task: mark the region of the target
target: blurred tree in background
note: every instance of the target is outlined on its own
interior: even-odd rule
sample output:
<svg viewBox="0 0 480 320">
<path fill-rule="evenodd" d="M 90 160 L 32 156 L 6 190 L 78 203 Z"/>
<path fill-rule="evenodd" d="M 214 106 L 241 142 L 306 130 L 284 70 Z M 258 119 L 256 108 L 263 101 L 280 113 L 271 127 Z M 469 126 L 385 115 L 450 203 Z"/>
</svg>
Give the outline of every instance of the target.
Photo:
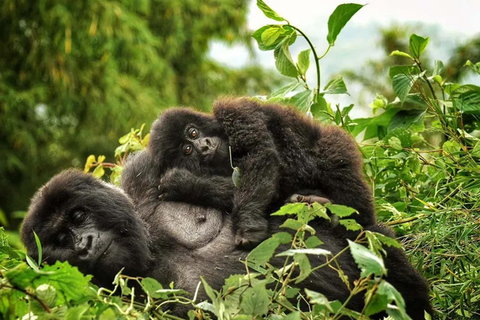
<svg viewBox="0 0 480 320">
<path fill-rule="evenodd" d="M 90 153 L 109 154 L 120 136 L 143 123 L 149 126 L 163 107 L 174 105 L 188 105 L 207 110 L 216 96 L 227 93 L 252 95 L 270 91 L 275 82 L 268 73 L 257 67 L 229 70 L 208 59 L 207 53 L 211 39 L 251 46 L 246 25 L 247 0 L 211 0 L 199 2 L 191 0 L 123 0 L 113 1 L 97 0 L 77 1 L 45 0 L 3 0 L 0 5 L 0 217 L 3 211 L 11 219 L 13 210 L 25 210 L 34 191 L 54 174 L 67 167 L 82 165 Z"/>
</svg>

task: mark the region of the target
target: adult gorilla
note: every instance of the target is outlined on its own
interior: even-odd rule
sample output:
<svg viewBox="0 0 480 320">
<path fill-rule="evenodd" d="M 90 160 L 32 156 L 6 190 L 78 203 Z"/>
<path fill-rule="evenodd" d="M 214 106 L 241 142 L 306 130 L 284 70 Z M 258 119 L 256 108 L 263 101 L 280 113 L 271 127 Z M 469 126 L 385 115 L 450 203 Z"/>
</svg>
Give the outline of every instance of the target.
<svg viewBox="0 0 480 320">
<path fill-rule="evenodd" d="M 231 217 L 218 210 L 193 206 L 188 204 L 158 201 L 157 179 L 151 174 L 152 162 L 148 151 L 143 151 L 128 162 L 123 179 L 123 184 L 128 196 L 121 190 L 79 171 L 71 170 L 63 172 L 56 176 L 36 193 L 22 227 L 22 239 L 30 256 L 38 255 L 32 230 L 37 233 L 43 245 L 43 255 L 49 264 L 57 260 L 68 261 L 85 273 L 92 274 L 94 282 L 101 286 L 110 287 L 115 274 L 124 266 L 124 273 L 133 276 L 148 276 L 156 278 L 165 286 L 174 281 L 176 286 L 193 293 L 202 275 L 213 288 L 219 289 L 228 275 L 245 272 L 244 266 L 239 260 L 249 252 L 236 249 Z M 423 310 L 429 311 L 427 288 L 423 279 L 409 264 L 401 250 L 387 249 L 386 267 L 390 270 L 387 280 L 399 289 L 406 301 L 408 314 L 414 319 L 423 319 Z M 298 286 L 324 293 L 327 299 L 345 301 L 350 293 L 332 268 L 321 268 Z M 346 246 L 346 241 L 326 228 L 320 232 L 320 238 L 326 244 L 322 247 L 336 254 Z M 344 253 L 339 260 L 340 267 L 351 280 L 359 278 L 359 271 L 350 255 Z M 363 298 L 359 295 L 350 301 L 349 307 L 355 310 L 363 310 Z M 172 312 L 185 316 L 185 306 L 175 305 Z M 310 257 L 312 265 L 325 263 L 324 257 Z M 271 218 L 270 223 L 272 230 L 279 224 Z M 208 298 L 202 290 L 199 295 L 200 300 Z M 274 259 L 272 263 L 280 266 L 283 261 Z"/>
</svg>

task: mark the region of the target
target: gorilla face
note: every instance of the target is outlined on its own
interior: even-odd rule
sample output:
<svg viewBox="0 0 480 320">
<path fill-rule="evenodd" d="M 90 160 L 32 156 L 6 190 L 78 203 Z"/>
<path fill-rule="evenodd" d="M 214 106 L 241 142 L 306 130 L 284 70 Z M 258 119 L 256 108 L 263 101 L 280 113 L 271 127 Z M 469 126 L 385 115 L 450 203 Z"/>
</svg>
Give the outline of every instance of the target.
<svg viewBox="0 0 480 320">
<path fill-rule="evenodd" d="M 38 257 L 38 252 L 32 231 L 36 232 L 42 244 L 43 257 L 50 265 L 56 261 L 66 261 L 78 267 L 81 272 L 94 275 L 94 283 L 109 287 L 116 273 L 125 267 L 125 273 L 131 275 L 139 275 L 148 270 L 151 263 L 150 251 L 147 245 L 146 232 L 141 222 L 135 216 L 133 206 L 128 197 L 119 189 L 103 182 L 91 176 L 75 170 L 69 170 L 59 174 L 39 190 L 33 198 L 29 211 L 21 230 L 22 239 L 30 256 Z"/>
<path fill-rule="evenodd" d="M 154 159 L 163 172 L 167 168 L 177 167 L 187 169 L 192 172 L 201 173 L 207 172 L 212 174 L 221 175 L 230 175 L 232 170 L 230 166 L 228 147 L 228 140 L 224 133 L 222 128 L 215 120 L 213 116 L 186 108 L 177 108 L 164 111 L 157 121 L 153 124 L 149 147 L 152 151 Z"/>
</svg>

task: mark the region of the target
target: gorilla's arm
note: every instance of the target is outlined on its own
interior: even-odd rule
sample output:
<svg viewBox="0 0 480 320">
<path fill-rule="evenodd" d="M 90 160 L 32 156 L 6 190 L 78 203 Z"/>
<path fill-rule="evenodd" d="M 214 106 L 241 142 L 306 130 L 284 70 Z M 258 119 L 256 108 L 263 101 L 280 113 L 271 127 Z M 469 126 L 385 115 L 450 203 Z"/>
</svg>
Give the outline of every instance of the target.
<svg viewBox="0 0 480 320">
<path fill-rule="evenodd" d="M 278 193 L 280 165 L 280 159 L 276 149 L 275 144 L 266 125 L 263 114 L 248 105 L 242 105 L 225 100 L 216 104 L 214 108 L 214 116 L 222 125 L 229 139 L 234 161 L 233 165 L 239 167 L 241 174 L 239 188 L 235 189 L 233 204 L 234 202 L 233 216 L 236 227 L 236 243 L 244 246 L 260 242 L 266 238 L 268 226 L 265 216 L 269 205 Z"/>
<path fill-rule="evenodd" d="M 162 201 L 168 201 L 187 202 L 191 204 L 214 208 L 226 212 L 232 212 L 234 188 L 233 182 L 231 176 L 224 176 L 205 174 L 196 174 L 186 169 L 178 168 L 172 168 L 167 171 L 160 180 L 158 187 L 159 196 L 157 197 Z"/>
</svg>

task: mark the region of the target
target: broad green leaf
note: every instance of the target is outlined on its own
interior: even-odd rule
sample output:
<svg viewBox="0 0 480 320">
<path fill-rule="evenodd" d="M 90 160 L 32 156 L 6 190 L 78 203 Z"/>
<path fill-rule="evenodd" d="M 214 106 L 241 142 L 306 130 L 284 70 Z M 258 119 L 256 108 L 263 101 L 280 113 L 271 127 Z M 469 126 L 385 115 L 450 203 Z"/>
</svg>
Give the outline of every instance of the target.
<svg viewBox="0 0 480 320">
<path fill-rule="evenodd" d="M 285 19 L 280 16 L 272 9 L 262 0 L 257 0 L 257 7 L 269 18 L 278 21 L 286 21 Z"/>
<path fill-rule="evenodd" d="M 244 313 L 253 317 L 264 315 L 268 312 L 268 308 L 270 301 L 265 284 L 259 283 L 252 288 L 248 288 L 242 295 L 240 306 L 243 312 Z"/>
<path fill-rule="evenodd" d="M 414 60 L 414 58 L 410 55 L 409 54 L 398 50 L 393 50 L 395 51 L 391 52 L 390 56 L 400 56 L 408 58 L 412 60 Z"/>
<path fill-rule="evenodd" d="M 261 243 L 250 252 L 247 257 L 247 261 L 254 263 L 255 265 L 264 266 L 268 262 L 275 252 L 280 243 L 278 239 L 272 237 L 272 238 L 267 239 Z"/>
<path fill-rule="evenodd" d="M 300 312 L 296 311 L 289 313 L 285 316 L 277 320 L 300 320 L 301 318 Z M 273 316 L 272 319 L 274 319 Z"/>
<path fill-rule="evenodd" d="M 286 219 L 284 223 L 279 227 L 284 228 L 286 228 L 294 230 L 297 230 L 301 228 L 304 224 L 301 222 L 297 220 L 293 219 Z"/>
<path fill-rule="evenodd" d="M 412 135 L 410 131 L 409 130 L 401 129 L 395 129 L 391 131 L 382 139 L 388 144 L 390 139 L 394 137 L 400 140 L 401 146 L 401 147 L 405 148 L 409 148 L 412 147 L 413 143 Z"/>
<path fill-rule="evenodd" d="M 310 303 L 313 304 L 317 304 L 322 306 L 326 309 L 331 312 L 333 312 L 333 310 L 326 296 L 320 293 L 307 289 L 305 289 L 305 292 Z"/>
<path fill-rule="evenodd" d="M 398 74 L 411 75 L 417 75 L 420 73 L 418 68 L 415 66 L 406 66 L 400 65 L 402 66 L 394 66 L 390 67 L 389 71 L 389 75 L 390 79 L 393 79 L 394 76 Z"/>
<path fill-rule="evenodd" d="M 261 40 L 266 47 L 276 45 L 282 40 L 278 41 L 277 41 L 281 35 L 285 32 L 283 28 L 281 26 L 273 25 L 268 28 L 261 33 Z"/>
<path fill-rule="evenodd" d="M 459 110 L 465 113 L 474 114 L 480 115 L 480 87 L 472 85 L 468 85 L 466 86 L 462 86 L 462 91 L 465 87 L 469 89 L 457 95 L 458 89 L 452 98 L 455 107 Z"/>
<path fill-rule="evenodd" d="M 420 110 L 401 110 L 395 114 L 390 123 L 388 127 L 388 132 L 397 129 L 407 129 L 411 127 L 409 126 L 423 124 L 423 120 L 426 113 L 426 111 Z"/>
<path fill-rule="evenodd" d="M 310 61 L 310 55 L 311 51 L 310 48 L 299 53 L 297 64 L 298 70 L 301 75 L 305 75 L 309 67 Z"/>
<path fill-rule="evenodd" d="M 218 292 L 213 289 L 206 281 L 203 277 L 201 277 L 201 281 L 207 295 L 213 303 L 214 305 L 216 304 Z M 214 312 L 215 315 L 218 315 L 217 312 Z"/>
<path fill-rule="evenodd" d="M 346 216 L 350 216 L 354 213 L 357 213 L 358 215 L 358 211 L 355 209 L 347 206 L 329 203 L 328 203 L 324 205 L 326 206 L 325 207 L 329 209 L 331 213 L 336 215 L 341 218 L 348 217 Z"/>
<path fill-rule="evenodd" d="M 283 75 L 296 78 L 298 75 L 298 71 L 292 58 L 289 49 L 288 43 L 285 40 L 281 45 L 277 46 L 274 51 L 275 64 L 278 71 Z"/>
<path fill-rule="evenodd" d="M 459 153 L 462 147 L 458 142 L 454 141 L 447 141 L 443 144 L 442 148 L 444 152 L 445 153 L 449 155 L 455 155 Z"/>
<path fill-rule="evenodd" d="M 91 170 L 90 169 L 95 161 L 96 161 L 96 159 L 95 155 L 89 155 L 86 161 L 84 168 L 84 172 L 87 173 Z"/>
<path fill-rule="evenodd" d="M 315 248 L 323 244 L 323 242 L 316 236 L 311 236 L 307 239 L 305 240 L 305 244 L 307 248 L 312 249 L 310 248 Z"/>
<path fill-rule="evenodd" d="M 366 118 L 362 119 L 362 118 L 355 119 L 356 124 L 351 132 L 355 136 L 359 135 L 362 131 L 366 130 L 363 139 L 366 140 L 373 138 L 378 138 L 383 139 L 383 136 L 381 136 L 379 131 L 381 127 L 387 128 L 391 120 L 398 111 L 399 113 L 399 109 L 393 108 L 387 110 L 381 114 L 372 118 Z"/>
<path fill-rule="evenodd" d="M 414 84 L 418 77 L 418 76 L 414 75 L 404 74 L 398 74 L 393 77 L 392 82 L 393 89 L 396 95 L 397 95 L 401 102 L 403 102 L 408 94 L 411 90 Z"/>
<path fill-rule="evenodd" d="M 347 230 L 356 231 L 362 230 L 363 228 L 360 224 L 355 221 L 357 220 L 351 219 L 341 219 L 338 221 L 340 225 L 344 226 Z"/>
<path fill-rule="evenodd" d="M 342 77 L 338 77 L 329 81 L 325 87 L 323 92 L 321 93 L 328 94 L 344 94 L 348 93 L 347 90 L 346 86 Z"/>
<path fill-rule="evenodd" d="M 387 309 L 388 305 L 393 303 L 401 310 L 405 313 L 405 304 L 404 300 L 401 295 L 391 284 L 384 280 L 382 280 L 379 284 L 370 302 L 365 309 L 365 314 L 368 316 L 375 314 L 383 310 Z"/>
<path fill-rule="evenodd" d="M 375 236 L 375 238 L 379 240 L 382 244 L 386 245 L 389 247 L 401 248 L 401 247 L 397 240 L 395 240 L 395 239 L 380 233 L 376 232 L 374 233 L 368 232 L 367 235 L 367 237 Z"/>
<path fill-rule="evenodd" d="M 398 138 L 394 136 L 389 139 L 388 138 L 388 143 L 393 149 L 398 150 L 402 150 L 402 144 L 399 138 Z"/>
<path fill-rule="evenodd" d="M 297 284 L 301 282 L 307 278 L 310 275 L 311 271 L 311 265 L 309 261 L 308 256 L 304 253 L 296 253 L 294 256 L 294 260 L 298 265 L 300 269 L 300 273 L 296 279 L 295 282 Z"/>
<path fill-rule="evenodd" d="M 429 38 L 424 38 L 413 33 L 410 37 L 410 45 L 409 49 L 411 54 L 414 58 L 419 59 L 420 56 L 424 51 L 429 42 Z"/>
<path fill-rule="evenodd" d="M 328 31 L 327 40 L 330 46 L 334 46 L 337 37 L 343 28 L 355 13 L 363 7 L 363 5 L 351 3 L 345 4 L 340 4 L 334 11 L 330 16 L 328 22 Z"/>
<path fill-rule="evenodd" d="M 273 216 L 282 216 L 286 215 L 297 214 L 304 210 L 308 208 L 306 203 L 290 203 L 283 206 L 276 212 L 271 214 Z"/>
<path fill-rule="evenodd" d="M 97 178 L 102 178 L 105 173 L 103 166 L 104 165 L 100 165 L 96 167 L 92 174 Z"/>
<path fill-rule="evenodd" d="M 277 97 L 285 97 L 285 95 L 302 87 L 302 84 L 300 82 L 296 81 L 295 81 L 279 89 L 272 93 L 269 97 L 269 99 Z"/>
<path fill-rule="evenodd" d="M 305 112 L 309 110 L 313 100 L 313 91 L 311 90 L 305 90 L 296 94 L 289 99 L 289 102 L 293 105 L 297 107 L 297 109 L 301 110 L 301 111 Z"/>
<path fill-rule="evenodd" d="M 349 244 L 351 253 L 356 263 L 361 270 L 361 277 L 363 278 L 367 277 L 372 274 L 379 276 L 386 275 L 387 273 L 383 260 L 379 257 L 373 252 L 367 248 L 350 240 L 347 240 Z"/>
<path fill-rule="evenodd" d="M 435 64 L 434 69 L 432 74 L 433 76 L 442 75 L 444 71 L 444 65 L 442 61 L 440 60 L 435 60 Z"/>
<path fill-rule="evenodd" d="M 162 290 L 163 286 L 155 279 L 148 277 L 147 277 L 143 279 L 142 278 L 141 285 L 143 289 L 150 297 L 155 298 L 167 298 L 167 296 L 166 295 L 159 292 L 158 291 Z"/>
</svg>

